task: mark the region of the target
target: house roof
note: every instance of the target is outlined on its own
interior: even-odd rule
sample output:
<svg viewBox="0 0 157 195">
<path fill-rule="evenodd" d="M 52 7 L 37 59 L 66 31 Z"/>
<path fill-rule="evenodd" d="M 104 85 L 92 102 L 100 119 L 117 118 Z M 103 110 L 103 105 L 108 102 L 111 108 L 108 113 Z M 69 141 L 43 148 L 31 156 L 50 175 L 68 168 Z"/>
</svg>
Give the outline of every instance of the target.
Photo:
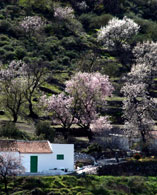
<svg viewBox="0 0 157 195">
<path fill-rule="evenodd" d="M 11 152 L 28 153 L 52 153 L 52 149 L 50 144 L 49 141 L 44 141 L 46 140 L 40 141 L 32 141 L 16 140 L 0 140 L 0 151 L 7 152 Z"/>
</svg>

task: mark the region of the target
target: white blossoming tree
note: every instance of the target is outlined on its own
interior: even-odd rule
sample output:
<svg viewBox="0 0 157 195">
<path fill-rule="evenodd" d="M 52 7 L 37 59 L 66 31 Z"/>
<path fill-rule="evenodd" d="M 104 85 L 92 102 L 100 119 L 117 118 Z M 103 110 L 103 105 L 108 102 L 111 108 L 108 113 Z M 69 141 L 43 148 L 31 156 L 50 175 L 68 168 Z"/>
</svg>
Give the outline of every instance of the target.
<svg viewBox="0 0 157 195">
<path fill-rule="evenodd" d="M 157 58 L 156 59 L 157 49 L 157 44 L 152 42 L 145 42 L 142 44 L 137 44 L 133 51 L 135 58 L 136 64 L 132 66 L 131 72 L 129 73 L 128 74 L 127 81 L 124 86 L 123 85 L 122 91 L 124 94 L 125 98 L 123 102 L 123 104 L 125 123 L 126 132 L 130 137 L 139 136 L 141 137 L 142 145 L 142 149 L 145 153 L 146 152 L 148 151 L 148 147 L 147 147 L 151 133 L 150 133 L 153 129 L 155 123 L 153 119 L 156 111 L 156 105 L 154 100 L 150 95 L 150 87 L 151 87 L 154 80 L 154 78 L 157 73 L 157 66 L 156 62 Z"/>
<path fill-rule="evenodd" d="M 122 19 L 114 18 L 110 20 L 108 24 L 104 27 L 103 27 L 98 31 L 98 35 L 97 39 L 102 42 L 105 48 L 111 52 L 112 52 L 112 55 L 117 57 L 123 66 L 122 69 L 126 72 L 130 71 L 131 64 L 133 63 L 132 61 L 133 57 L 132 52 L 132 47 L 133 47 L 130 41 L 138 32 L 140 27 L 133 20 L 126 17 L 125 17 Z"/>
<path fill-rule="evenodd" d="M 21 161 L 19 157 L 17 157 L 10 153 L 4 154 L 5 153 L 1 153 L 0 156 L 0 177 L 5 186 L 5 193 L 8 195 L 9 195 L 8 188 L 8 177 L 11 177 L 24 173 L 24 169 L 25 170 L 21 163 Z"/>
<path fill-rule="evenodd" d="M 152 84 L 153 80 L 157 75 L 157 43 L 155 42 L 150 42 L 148 41 L 143 43 L 138 43 L 134 49 L 133 48 L 133 52 L 135 59 L 136 63 L 144 64 L 145 70 L 145 72 L 147 68 L 147 74 L 145 73 L 147 76 L 145 77 L 144 82 L 148 84 Z M 141 70 L 141 74 L 142 76 L 142 72 Z M 139 73 L 138 75 L 140 75 Z"/>
<path fill-rule="evenodd" d="M 55 17 L 61 20 L 63 19 L 74 18 L 74 11 L 71 7 L 65 6 L 67 7 L 62 7 L 58 5 L 55 5 L 54 8 L 54 17 Z"/>
<path fill-rule="evenodd" d="M 98 32 L 98 41 L 102 41 L 103 42 L 105 47 L 109 49 L 120 49 L 119 47 L 127 48 L 129 46 L 128 42 L 130 38 L 131 38 L 138 33 L 139 29 L 138 23 L 137 25 L 133 20 L 126 17 L 122 18 L 124 19 L 112 18 L 114 19 L 110 20 L 107 26 L 101 28 Z"/>
<path fill-rule="evenodd" d="M 35 34 L 33 33 L 38 32 L 44 27 L 45 23 L 45 22 L 41 17 L 37 16 L 26 16 L 20 23 L 20 25 L 26 33 L 31 34 Z"/>
<path fill-rule="evenodd" d="M 77 8 L 82 11 L 86 10 L 88 8 L 88 4 L 87 6 L 86 1 L 80 1 L 82 2 L 78 2 L 76 5 Z"/>
</svg>

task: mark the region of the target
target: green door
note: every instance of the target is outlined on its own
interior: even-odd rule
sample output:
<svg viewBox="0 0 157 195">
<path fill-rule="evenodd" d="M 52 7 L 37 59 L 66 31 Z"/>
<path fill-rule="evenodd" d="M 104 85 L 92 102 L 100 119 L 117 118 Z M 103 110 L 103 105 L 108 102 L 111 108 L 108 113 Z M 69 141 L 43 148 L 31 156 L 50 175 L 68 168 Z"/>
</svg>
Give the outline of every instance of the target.
<svg viewBox="0 0 157 195">
<path fill-rule="evenodd" d="M 30 165 L 30 169 L 32 173 L 36 173 L 38 170 L 37 171 L 38 163 L 38 156 L 31 156 L 30 162 L 31 160 Z"/>
</svg>

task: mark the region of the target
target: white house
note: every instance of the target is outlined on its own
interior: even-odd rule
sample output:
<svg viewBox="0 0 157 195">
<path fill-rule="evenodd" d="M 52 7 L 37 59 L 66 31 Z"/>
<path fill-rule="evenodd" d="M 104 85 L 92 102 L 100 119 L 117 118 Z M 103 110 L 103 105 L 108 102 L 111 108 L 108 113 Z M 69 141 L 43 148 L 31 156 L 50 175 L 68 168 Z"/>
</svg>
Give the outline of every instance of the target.
<svg viewBox="0 0 157 195">
<path fill-rule="evenodd" d="M 74 171 L 74 145 L 72 144 L 52 144 L 48 141 L 34 141 L 14 140 L 0 140 L 0 154 L 3 153 L 8 153 L 12 154 L 18 158 L 20 157 L 21 159 L 22 164 L 25 168 L 25 171 L 28 172 L 34 173 L 41 172 L 46 172 L 50 171 L 54 169 L 66 169 L 70 171 Z"/>
</svg>

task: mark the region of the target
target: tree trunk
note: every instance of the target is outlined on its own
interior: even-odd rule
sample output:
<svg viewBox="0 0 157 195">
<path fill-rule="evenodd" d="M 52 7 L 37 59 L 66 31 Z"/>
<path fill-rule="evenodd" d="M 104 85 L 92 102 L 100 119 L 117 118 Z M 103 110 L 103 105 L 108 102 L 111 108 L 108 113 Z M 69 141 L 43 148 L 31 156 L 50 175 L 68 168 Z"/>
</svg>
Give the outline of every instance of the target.
<svg viewBox="0 0 157 195">
<path fill-rule="evenodd" d="M 147 141 L 145 135 L 145 133 L 143 132 L 141 132 L 142 140 L 143 144 L 142 145 L 142 153 L 144 153 L 147 157 L 149 154 L 149 149 L 147 145 Z"/>
<path fill-rule="evenodd" d="M 6 176 L 4 179 L 5 191 L 6 195 L 9 195 L 7 186 L 8 184 Z"/>
<path fill-rule="evenodd" d="M 87 134 L 89 141 L 89 142 L 93 139 L 93 135 L 92 131 L 88 128 L 86 128 Z"/>
<path fill-rule="evenodd" d="M 63 130 L 63 135 L 65 140 L 69 139 L 68 138 L 68 130 L 69 129 L 65 128 Z"/>
<path fill-rule="evenodd" d="M 30 112 L 28 116 L 34 119 L 38 119 L 38 115 L 33 111 L 33 105 L 31 101 L 29 101 L 29 112 Z"/>
<path fill-rule="evenodd" d="M 16 123 L 18 118 L 18 114 L 17 113 L 13 113 L 13 122 Z"/>
</svg>

